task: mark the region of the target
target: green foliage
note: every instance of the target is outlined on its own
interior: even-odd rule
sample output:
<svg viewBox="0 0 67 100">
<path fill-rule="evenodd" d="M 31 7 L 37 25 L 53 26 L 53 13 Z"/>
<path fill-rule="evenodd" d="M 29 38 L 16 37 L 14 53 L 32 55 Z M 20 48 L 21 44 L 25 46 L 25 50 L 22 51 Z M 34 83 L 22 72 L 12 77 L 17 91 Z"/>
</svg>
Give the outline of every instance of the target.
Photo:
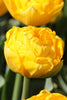
<svg viewBox="0 0 67 100">
<path fill-rule="evenodd" d="M 10 69 L 6 75 L 5 79 L 5 83 L 2 89 L 1 100 L 11 100 L 12 96 L 13 89 L 14 85 L 15 76 L 15 72 L 14 74 Z"/>
<path fill-rule="evenodd" d="M 0 76 L 0 88 L 2 88 L 5 82 L 5 80 L 1 74 Z"/>
</svg>

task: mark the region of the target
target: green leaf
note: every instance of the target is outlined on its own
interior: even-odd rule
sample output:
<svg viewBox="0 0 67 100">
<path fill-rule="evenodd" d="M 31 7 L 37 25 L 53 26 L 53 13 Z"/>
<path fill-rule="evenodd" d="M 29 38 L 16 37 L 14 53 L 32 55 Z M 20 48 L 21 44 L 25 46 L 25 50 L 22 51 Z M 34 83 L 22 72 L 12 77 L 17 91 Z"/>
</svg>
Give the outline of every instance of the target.
<svg viewBox="0 0 67 100">
<path fill-rule="evenodd" d="M 64 13 L 63 13 L 65 18 L 66 16 L 67 18 L 67 0 L 66 0 L 64 4 L 64 10 L 63 8 Z"/>
<path fill-rule="evenodd" d="M 52 91 L 54 87 L 53 85 L 52 78 L 47 78 L 45 82 L 45 84 L 44 89 L 50 91 Z"/>
<path fill-rule="evenodd" d="M 9 68 L 7 64 L 6 66 L 5 77 L 7 75 L 10 69 Z"/>
<path fill-rule="evenodd" d="M 64 81 L 61 75 L 58 75 L 58 80 L 61 88 L 62 88 L 65 93 L 67 93 L 67 85 Z"/>
<path fill-rule="evenodd" d="M 12 98 L 13 89 L 14 85 L 15 76 L 15 72 L 14 74 L 10 69 L 7 75 L 6 74 L 5 82 L 4 86 L 2 90 L 1 100 L 11 100 Z"/>
<path fill-rule="evenodd" d="M 5 78 L 4 80 L 3 76 L 0 75 L 0 88 L 2 88 L 5 82 Z"/>
<path fill-rule="evenodd" d="M 62 70 L 61 73 L 63 79 L 67 84 L 67 65 L 64 65 Z"/>
<path fill-rule="evenodd" d="M 13 27 L 14 26 L 19 26 L 21 23 L 18 21 L 12 18 L 13 19 L 10 19 L 8 24 Z"/>
<path fill-rule="evenodd" d="M 3 75 L 4 75 L 5 69 L 4 64 L 5 66 L 5 61 L 3 47 L 4 49 L 4 45 L 5 35 L 0 35 L 0 74 Z"/>
</svg>

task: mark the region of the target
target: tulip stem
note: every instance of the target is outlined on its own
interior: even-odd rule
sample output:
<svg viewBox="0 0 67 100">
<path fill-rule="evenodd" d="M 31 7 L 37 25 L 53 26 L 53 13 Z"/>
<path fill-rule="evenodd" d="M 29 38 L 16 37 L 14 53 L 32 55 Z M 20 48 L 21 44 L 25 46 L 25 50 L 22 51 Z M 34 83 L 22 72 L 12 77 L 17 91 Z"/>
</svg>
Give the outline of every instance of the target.
<svg viewBox="0 0 67 100">
<path fill-rule="evenodd" d="M 23 88 L 21 100 L 24 99 L 28 98 L 29 91 L 29 87 L 30 79 L 26 77 L 24 77 L 23 86 Z"/>
<path fill-rule="evenodd" d="M 18 100 L 19 98 L 21 88 L 22 76 L 20 74 L 16 74 L 16 76 L 14 88 L 12 99 L 13 100 Z"/>
</svg>

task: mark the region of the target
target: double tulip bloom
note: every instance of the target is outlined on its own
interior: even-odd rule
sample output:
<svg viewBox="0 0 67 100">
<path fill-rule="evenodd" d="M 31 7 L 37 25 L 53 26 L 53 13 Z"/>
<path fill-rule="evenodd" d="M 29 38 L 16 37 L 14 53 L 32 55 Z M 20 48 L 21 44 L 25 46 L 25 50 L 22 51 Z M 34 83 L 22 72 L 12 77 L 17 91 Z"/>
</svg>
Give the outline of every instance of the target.
<svg viewBox="0 0 67 100">
<path fill-rule="evenodd" d="M 3 16 L 7 11 L 7 9 L 5 5 L 3 0 L 0 0 L 0 16 Z"/>
<path fill-rule="evenodd" d="M 9 67 L 15 72 L 22 74 L 23 76 L 39 78 L 37 77 L 49 77 L 54 75 L 59 72 L 59 71 L 62 67 L 63 63 L 63 60 L 61 60 L 63 56 L 63 52 L 64 44 L 63 40 L 58 36 L 57 36 L 55 32 L 48 28 L 38 28 L 31 26 L 27 26 L 29 27 L 18 28 L 20 27 L 14 27 L 10 30 L 7 32 L 6 39 L 7 39 L 5 43 L 4 51 L 5 57 Z M 35 25 L 37 26 L 45 24 L 52 20 L 52 18 L 54 18 L 59 11 L 61 11 L 62 8 L 64 4 L 63 0 L 4 0 L 4 2 L 7 7 L 7 8 L 13 17 L 18 20 L 27 25 Z"/>
<path fill-rule="evenodd" d="M 52 29 L 46 28 L 48 27 L 42 28 L 43 27 L 37 28 L 32 26 L 29 26 L 21 28 L 17 27 L 14 27 L 7 32 L 6 37 L 7 40 L 5 42 L 4 52 L 7 63 L 11 70 L 13 70 L 15 72 L 22 74 L 24 76 L 35 78 L 44 77 L 49 77 L 54 75 L 59 72 L 59 71 L 62 67 L 63 63 L 63 60 L 61 60 L 63 56 L 63 52 L 64 44 L 63 40 L 58 36 L 56 35 L 55 31 L 50 30 Z"/>
<path fill-rule="evenodd" d="M 30 25 L 39 26 L 47 23 L 51 21 L 56 15 L 60 10 L 61 12 L 61 8 L 62 9 L 64 4 L 63 0 L 4 0 L 4 2 L 8 10 L 13 17 L 26 25 Z"/>
<path fill-rule="evenodd" d="M 25 100 L 67 100 L 67 97 L 59 93 L 50 93 L 49 91 L 45 90 L 41 90 L 39 94 L 33 96 Z"/>
</svg>

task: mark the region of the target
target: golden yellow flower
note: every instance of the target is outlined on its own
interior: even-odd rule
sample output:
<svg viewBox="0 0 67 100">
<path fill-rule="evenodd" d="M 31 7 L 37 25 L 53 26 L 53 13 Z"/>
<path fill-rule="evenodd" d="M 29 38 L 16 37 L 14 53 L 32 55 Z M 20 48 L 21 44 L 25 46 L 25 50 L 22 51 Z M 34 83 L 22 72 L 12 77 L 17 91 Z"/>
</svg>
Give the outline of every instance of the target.
<svg viewBox="0 0 67 100">
<path fill-rule="evenodd" d="M 63 61 L 61 59 L 63 55 L 64 42 L 63 41 L 60 37 L 56 35 L 55 31 L 50 30 L 52 29 L 46 28 L 41 28 L 43 27 L 38 28 L 31 26 L 27 26 L 29 27 L 18 28 L 20 27 L 14 27 L 7 32 L 6 37 L 7 41 L 6 39 L 4 50 L 5 57 L 8 65 L 13 71 L 21 74 L 24 76 L 31 77 L 36 77 L 34 78 L 41 77 L 47 77 L 52 76 L 59 72 L 63 64 Z"/>
<path fill-rule="evenodd" d="M 50 93 L 49 91 L 45 90 L 41 90 L 39 94 L 33 96 L 25 100 L 67 100 L 67 97 L 59 93 Z"/>
<path fill-rule="evenodd" d="M 10 13 L 14 18 L 27 25 L 32 25 L 37 26 L 45 24 L 49 22 L 58 12 L 62 9 L 64 4 L 63 0 L 4 0 L 5 4 L 7 7 Z"/>
<path fill-rule="evenodd" d="M 7 9 L 3 1 L 4 0 L 0 0 L 0 16 L 3 16 L 7 11 Z"/>
</svg>

